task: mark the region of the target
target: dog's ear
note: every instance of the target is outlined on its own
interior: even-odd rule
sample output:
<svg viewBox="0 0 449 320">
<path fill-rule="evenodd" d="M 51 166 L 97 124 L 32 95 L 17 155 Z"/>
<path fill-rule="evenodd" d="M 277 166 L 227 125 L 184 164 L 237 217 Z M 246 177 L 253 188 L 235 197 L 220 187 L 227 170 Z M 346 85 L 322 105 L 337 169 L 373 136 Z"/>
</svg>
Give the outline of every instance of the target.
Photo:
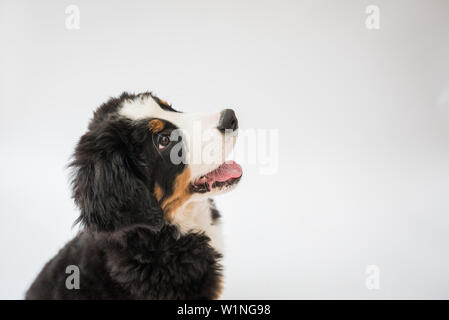
<svg viewBox="0 0 449 320">
<path fill-rule="evenodd" d="M 150 170 L 139 157 L 140 150 L 145 142 L 144 131 L 138 137 L 126 120 L 106 120 L 100 124 L 90 127 L 89 131 L 81 137 L 74 154 L 74 158 L 70 165 L 73 170 L 72 175 L 73 198 L 80 209 L 80 217 L 76 220 L 90 229 L 96 231 L 113 231 L 128 226 L 139 224 L 145 225 L 155 231 L 159 231 L 163 224 L 163 212 L 150 189 Z"/>
</svg>

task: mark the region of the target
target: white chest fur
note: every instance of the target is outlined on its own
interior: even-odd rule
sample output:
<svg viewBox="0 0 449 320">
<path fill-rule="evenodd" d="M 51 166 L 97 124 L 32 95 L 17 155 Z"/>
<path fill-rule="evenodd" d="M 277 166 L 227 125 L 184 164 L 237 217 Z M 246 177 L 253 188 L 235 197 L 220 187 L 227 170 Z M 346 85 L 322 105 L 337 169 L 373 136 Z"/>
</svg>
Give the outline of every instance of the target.
<svg viewBox="0 0 449 320">
<path fill-rule="evenodd" d="M 192 201 L 179 208 L 173 216 L 172 224 L 177 226 L 183 235 L 194 232 L 200 233 L 203 232 L 211 239 L 210 245 L 221 254 L 223 254 L 223 243 L 220 219 L 213 221 L 211 214 L 211 204 L 207 199 L 199 201 Z"/>
</svg>

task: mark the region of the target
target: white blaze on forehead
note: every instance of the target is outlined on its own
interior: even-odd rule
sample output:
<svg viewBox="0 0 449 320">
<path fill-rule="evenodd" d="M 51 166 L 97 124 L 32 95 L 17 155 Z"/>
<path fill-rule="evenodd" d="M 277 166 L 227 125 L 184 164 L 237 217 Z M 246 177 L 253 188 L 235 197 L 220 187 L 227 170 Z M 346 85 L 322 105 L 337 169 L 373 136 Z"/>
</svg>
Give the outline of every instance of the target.
<svg viewBox="0 0 449 320">
<path fill-rule="evenodd" d="M 140 120 L 151 117 L 156 118 L 167 119 L 167 115 L 174 112 L 163 110 L 155 100 L 150 96 L 144 97 L 139 97 L 132 99 L 125 100 L 122 104 L 119 114 L 128 118 L 132 120 Z"/>
<path fill-rule="evenodd" d="M 141 120 L 147 118 L 159 118 L 171 122 L 179 128 L 188 132 L 193 128 L 195 122 L 200 123 L 203 129 L 208 129 L 217 127 L 220 116 L 220 113 L 207 114 L 191 113 L 183 113 L 165 110 L 161 108 L 157 102 L 150 96 L 144 96 L 126 100 L 122 104 L 120 111 L 119 109 L 119 114 L 133 120 Z"/>
</svg>

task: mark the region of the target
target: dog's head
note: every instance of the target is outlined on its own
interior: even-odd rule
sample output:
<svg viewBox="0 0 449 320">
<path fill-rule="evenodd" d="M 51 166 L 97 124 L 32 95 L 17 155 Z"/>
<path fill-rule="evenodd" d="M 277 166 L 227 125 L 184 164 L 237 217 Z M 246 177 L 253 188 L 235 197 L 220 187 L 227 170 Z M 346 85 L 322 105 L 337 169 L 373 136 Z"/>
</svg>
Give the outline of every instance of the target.
<svg viewBox="0 0 449 320">
<path fill-rule="evenodd" d="M 178 210 L 191 201 L 197 201 L 230 190 L 240 180 L 242 173 L 241 167 L 233 161 L 224 161 L 234 147 L 239 122 L 230 108 L 214 114 L 189 114 L 176 111 L 168 104 L 150 93 L 134 94 L 123 93 L 119 98 L 111 99 L 97 109 L 88 127 L 88 131 L 81 137 L 74 154 L 74 158 L 70 165 L 73 169 L 73 196 L 81 211 L 79 221 L 92 230 L 103 231 L 111 231 L 133 225 L 145 225 L 157 231 L 166 223 L 171 221 Z"/>
</svg>

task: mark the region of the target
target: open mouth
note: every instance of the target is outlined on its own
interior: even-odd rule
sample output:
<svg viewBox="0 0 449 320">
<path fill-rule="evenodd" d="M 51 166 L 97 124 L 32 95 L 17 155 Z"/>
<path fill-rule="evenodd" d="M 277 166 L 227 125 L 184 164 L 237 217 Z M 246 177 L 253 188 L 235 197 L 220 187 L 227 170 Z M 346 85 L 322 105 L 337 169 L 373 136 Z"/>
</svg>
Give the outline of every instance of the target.
<svg viewBox="0 0 449 320">
<path fill-rule="evenodd" d="M 191 185 L 191 191 L 199 193 L 204 193 L 214 190 L 212 189 L 222 190 L 228 188 L 233 185 L 237 183 L 240 179 L 242 175 L 242 170 L 241 166 L 234 161 L 227 161 L 219 166 L 218 168 L 202 176 L 194 181 Z"/>
</svg>

